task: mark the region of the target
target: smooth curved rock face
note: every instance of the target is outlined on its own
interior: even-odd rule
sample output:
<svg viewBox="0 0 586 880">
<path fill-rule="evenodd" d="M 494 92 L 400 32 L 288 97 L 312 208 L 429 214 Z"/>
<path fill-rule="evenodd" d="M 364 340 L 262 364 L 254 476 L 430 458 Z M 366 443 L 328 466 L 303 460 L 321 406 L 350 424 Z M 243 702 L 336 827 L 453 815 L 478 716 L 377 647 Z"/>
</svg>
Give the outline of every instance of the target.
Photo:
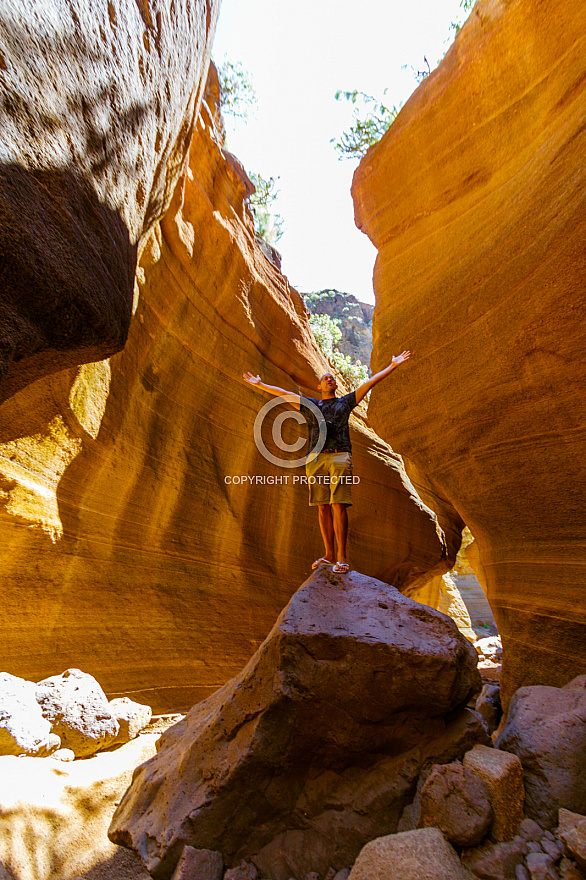
<svg viewBox="0 0 586 880">
<path fill-rule="evenodd" d="M 545 828 L 556 827 L 559 807 L 582 814 L 586 813 L 586 685 L 586 676 L 580 676 L 561 689 L 539 686 L 519 689 L 511 702 L 507 722 L 496 742 L 497 747 L 516 755 L 522 762 L 525 786 L 525 814 Z"/>
<path fill-rule="evenodd" d="M 265 875 L 281 880 L 351 863 L 366 840 L 394 830 L 424 760 L 442 750 L 446 716 L 460 708 L 479 683 L 475 651 L 450 618 L 401 595 L 395 588 L 355 572 L 341 577 L 323 569 L 308 579 L 283 611 L 268 637 L 242 672 L 161 736 L 159 755 L 139 769 L 111 824 L 111 840 L 136 850 L 154 878 L 170 878 L 184 845 L 222 852 L 229 865 L 243 858 L 254 861 Z"/>
<path fill-rule="evenodd" d="M 374 428 L 429 480 L 438 498 L 448 500 L 476 537 L 504 649 L 503 686 L 506 703 L 517 686 L 541 683 L 559 686 L 586 669 L 583 578 L 586 520 L 583 515 L 586 400 L 583 389 L 586 304 L 584 293 L 586 218 L 585 202 L 586 6 L 561 0 L 480 0 L 438 69 L 423 81 L 379 144 L 370 150 L 355 173 L 353 191 L 357 224 L 379 249 L 376 266 L 373 370 L 380 369 L 397 349 L 410 348 L 413 354 L 389 394 L 381 386 L 373 391 L 369 412 Z"/>
<path fill-rule="evenodd" d="M 316 510 L 308 508 L 307 487 L 293 481 L 303 470 L 281 468 L 265 460 L 254 445 L 254 422 L 262 405 L 270 400 L 242 381 L 243 371 L 259 372 L 268 383 L 313 392 L 318 376 L 328 368 L 312 336 L 302 299 L 256 245 L 252 218 L 243 202 L 251 186 L 237 160 L 225 154 L 211 136 L 213 118 L 205 111 L 194 138 L 189 168 L 164 221 L 147 237 L 137 274 L 137 306 L 125 351 L 110 359 L 36 382 L 0 406 L 0 560 L 4 608 L 3 658 L 8 671 L 36 681 L 74 665 L 95 676 L 110 697 L 127 695 L 160 713 L 187 710 L 240 671 L 273 626 L 275 619 L 323 551 Z M 359 477 L 350 514 L 350 558 L 353 566 L 400 588 L 432 571 L 450 568 L 436 521 L 407 478 L 401 461 L 358 414 L 352 421 L 355 473 Z M 252 485 L 232 482 L 243 475 L 274 481 Z M 263 434 L 270 446 L 271 425 L 282 407 L 272 411 Z"/>
<path fill-rule="evenodd" d="M 108 3 L 73 0 L 65 4 L 52 0 L 3 1 L 0 11 L 0 277 L 3 286 L 0 307 L 0 402 L 39 377 L 74 365 L 105 358 L 124 347 L 131 315 L 137 243 L 167 208 L 185 163 L 208 67 L 219 0 L 114 0 Z"/>
</svg>

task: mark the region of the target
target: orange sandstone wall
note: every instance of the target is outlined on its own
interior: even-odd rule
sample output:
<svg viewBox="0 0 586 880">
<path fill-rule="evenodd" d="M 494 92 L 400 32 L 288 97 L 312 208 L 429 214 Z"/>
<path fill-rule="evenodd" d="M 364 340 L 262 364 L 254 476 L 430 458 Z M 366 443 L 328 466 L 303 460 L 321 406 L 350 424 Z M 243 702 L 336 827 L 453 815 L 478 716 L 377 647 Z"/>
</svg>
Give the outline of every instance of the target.
<svg viewBox="0 0 586 880">
<path fill-rule="evenodd" d="M 301 470 L 280 470 L 259 455 L 252 436 L 255 416 L 266 399 L 241 381 L 243 370 L 259 371 L 266 381 L 310 392 L 326 365 L 312 337 L 302 299 L 256 244 L 251 217 L 244 201 L 251 185 L 237 161 L 222 150 L 213 134 L 220 127 L 210 93 L 191 146 L 190 164 L 165 217 L 147 239 L 139 261 L 133 318 L 126 348 L 111 359 L 36 382 L 0 406 L 0 558 L 3 592 L 2 625 L 3 669 L 34 680 L 74 665 L 95 675 L 109 694 L 129 694 L 161 712 L 186 708 L 232 677 L 251 656 L 321 550 L 316 511 L 307 507 L 306 488 L 292 483 Z M 418 497 L 405 474 L 401 460 L 373 433 L 359 413 L 353 423 L 356 474 L 361 477 L 351 514 L 351 561 L 359 570 L 402 586 L 449 567 L 435 518 Z M 229 485 L 224 478 L 244 474 L 289 477 L 289 485 Z"/>
<path fill-rule="evenodd" d="M 380 369 L 394 351 L 409 347 L 414 354 L 392 396 L 374 391 L 369 415 L 376 430 L 406 457 L 441 505 L 452 505 L 476 537 L 491 603 L 504 643 L 503 685 L 506 698 L 517 686 L 541 683 L 560 685 L 586 669 L 586 630 L 584 626 L 586 398 L 584 391 L 586 235 L 586 7 L 578 0 L 480 0 L 440 67 L 420 85 L 380 143 L 370 150 L 355 174 L 353 190 L 357 223 L 377 247 L 373 369 Z"/>
</svg>

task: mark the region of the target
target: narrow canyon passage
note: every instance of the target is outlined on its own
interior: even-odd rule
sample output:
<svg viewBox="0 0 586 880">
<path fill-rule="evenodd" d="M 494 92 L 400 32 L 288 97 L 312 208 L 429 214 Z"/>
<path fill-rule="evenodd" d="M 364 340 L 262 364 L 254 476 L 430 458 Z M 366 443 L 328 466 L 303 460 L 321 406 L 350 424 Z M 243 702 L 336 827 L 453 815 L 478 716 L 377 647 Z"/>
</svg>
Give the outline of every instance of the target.
<svg viewBox="0 0 586 880">
<path fill-rule="evenodd" d="M 323 374 L 335 374 L 340 397 L 357 384 L 316 338 L 313 300 L 289 281 L 276 248 L 257 234 L 251 174 L 226 143 L 218 73 L 211 59 L 219 0 L 116 0 L 106 5 L 33 0 L 28 10 L 0 4 L 0 79 L 2 292 L 0 296 L 0 561 L 2 580 L 3 687 L 22 679 L 35 712 L 40 681 L 76 669 L 95 677 L 108 701 L 127 697 L 158 717 L 153 728 L 116 742 L 114 731 L 99 755 L 48 757 L 57 735 L 43 714 L 47 746 L 21 747 L 0 687 L 0 778 L 11 779 L 0 799 L 0 880 L 141 880 L 373 880 L 361 861 L 365 843 L 409 835 L 415 851 L 441 846 L 427 831 L 440 828 L 448 851 L 436 877 L 490 878 L 506 855 L 517 880 L 527 880 L 536 854 L 558 880 L 579 880 L 583 868 L 586 641 L 584 623 L 584 364 L 586 7 L 577 0 L 479 0 L 440 64 L 427 75 L 355 171 L 352 192 L 356 224 L 376 248 L 373 311 L 363 310 L 372 333 L 372 375 L 409 345 L 412 357 L 353 410 L 349 422 L 354 472 L 347 574 L 310 566 L 324 551 L 301 466 L 290 468 L 277 433 L 294 449 L 299 433 L 277 405 L 257 428 L 263 399 L 242 374 L 313 399 Z M 446 794 L 433 807 L 433 785 L 454 787 L 479 815 L 458 837 Z M 208 877 L 190 876 L 189 859 L 206 861 Z M 26 801 L 19 801 L 19 753 L 26 768 Z M 52 803 L 34 790 L 35 760 Z M 386 878 L 395 857 L 376 854 Z M 354 332 L 355 349 L 371 344 Z"/>
</svg>

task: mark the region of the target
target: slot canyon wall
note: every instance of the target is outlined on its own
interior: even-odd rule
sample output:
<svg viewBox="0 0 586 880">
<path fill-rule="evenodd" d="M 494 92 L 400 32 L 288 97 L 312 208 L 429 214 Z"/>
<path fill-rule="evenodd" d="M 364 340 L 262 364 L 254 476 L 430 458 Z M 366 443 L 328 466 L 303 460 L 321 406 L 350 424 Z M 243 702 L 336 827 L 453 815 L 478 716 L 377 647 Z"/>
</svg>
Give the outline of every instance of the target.
<svg viewBox="0 0 586 880">
<path fill-rule="evenodd" d="M 490 602 L 504 641 L 503 687 L 505 702 L 517 686 L 541 683 L 560 686 L 586 669 L 584 595 L 586 520 L 584 514 L 586 397 L 584 393 L 586 236 L 586 6 L 577 0 L 480 0 L 441 64 L 417 89 L 382 140 L 367 152 L 353 181 L 356 222 L 377 247 L 373 370 L 380 369 L 395 349 L 410 348 L 413 354 L 402 381 L 390 396 L 374 390 L 368 416 L 377 431 L 403 453 L 410 474 L 427 498 L 435 497 L 449 519 L 451 507 L 475 535 Z"/>
<path fill-rule="evenodd" d="M 134 312 L 125 349 L 108 360 L 68 369 L 38 380 L 8 398 L 0 408 L 0 559 L 3 593 L 3 669 L 34 681 L 74 665 L 96 676 L 110 696 L 127 694 L 161 712 L 186 709 L 238 673 L 273 625 L 282 608 L 309 573 L 311 561 L 321 553 L 316 511 L 307 508 L 306 487 L 292 483 L 299 470 L 283 470 L 267 462 L 256 449 L 252 430 L 259 407 L 268 400 L 241 380 L 244 369 L 260 373 L 265 381 L 311 393 L 327 365 L 312 336 L 304 303 L 255 239 L 252 217 L 245 201 L 252 187 L 238 161 L 221 147 L 221 121 L 216 112 L 217 80 L 213 72 L 190 150 L 190 159 L 167 212 L 143 242 L 134 290 Z M 355 470 L 360 479 L 351 513 L 351 560 L 355 568 L 401 587 L 449 569 L 460 541 L 457 528 L 444 535 L 405 475 L 402 462 L 357 413 L 352 422 Z M 225 479 L 240 474 L 289 477 L 288 485 L 233 485 Z M 400 373 L 392 378 L 396 389 L 406 376 Z M 263 435 L 270 444 L 271 418 Z"/>
</svg>

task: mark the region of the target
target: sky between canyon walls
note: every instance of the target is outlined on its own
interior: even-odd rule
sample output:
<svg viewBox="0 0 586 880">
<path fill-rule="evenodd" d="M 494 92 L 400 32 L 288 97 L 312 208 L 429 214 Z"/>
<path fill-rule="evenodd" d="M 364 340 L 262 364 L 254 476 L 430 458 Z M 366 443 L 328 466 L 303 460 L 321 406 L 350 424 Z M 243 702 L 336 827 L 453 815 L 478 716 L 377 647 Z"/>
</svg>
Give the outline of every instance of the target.
<svg viewBox="0 0 586 880">
<path fill-rule="evenodd" d="M 373 302 L 372 274 L 376 252 L 365 235 L 356 230 L 350 188 L 357 160 L 339 159 L 330 141 L 351 125 L 351 104 L 334 100 L 335 91 L 357 89 L 381 98 L 387 87 L 386 106 L 406 101 L 417 85 L 413 70 L 424 70 L 424 55 L 433 69 L 454 38 L 449 22 L 465 18 L 456 0 L 310 0 L 223 0 L 213 54 L 218 65 L 225 58 L 240 62 L 251 74 L 259 102 L 254 116 L 245 123 L 227 116 L 227 149 L 236 154 L 248 171 L 278 177 L 279 196 L 274 208 L 284 219 L 284 233 L 277 246 L 283 257 L 283 269 L 293 286 L 302 291 L 332 288 L 348 291 L 364 301 Z"/>
</svg>

